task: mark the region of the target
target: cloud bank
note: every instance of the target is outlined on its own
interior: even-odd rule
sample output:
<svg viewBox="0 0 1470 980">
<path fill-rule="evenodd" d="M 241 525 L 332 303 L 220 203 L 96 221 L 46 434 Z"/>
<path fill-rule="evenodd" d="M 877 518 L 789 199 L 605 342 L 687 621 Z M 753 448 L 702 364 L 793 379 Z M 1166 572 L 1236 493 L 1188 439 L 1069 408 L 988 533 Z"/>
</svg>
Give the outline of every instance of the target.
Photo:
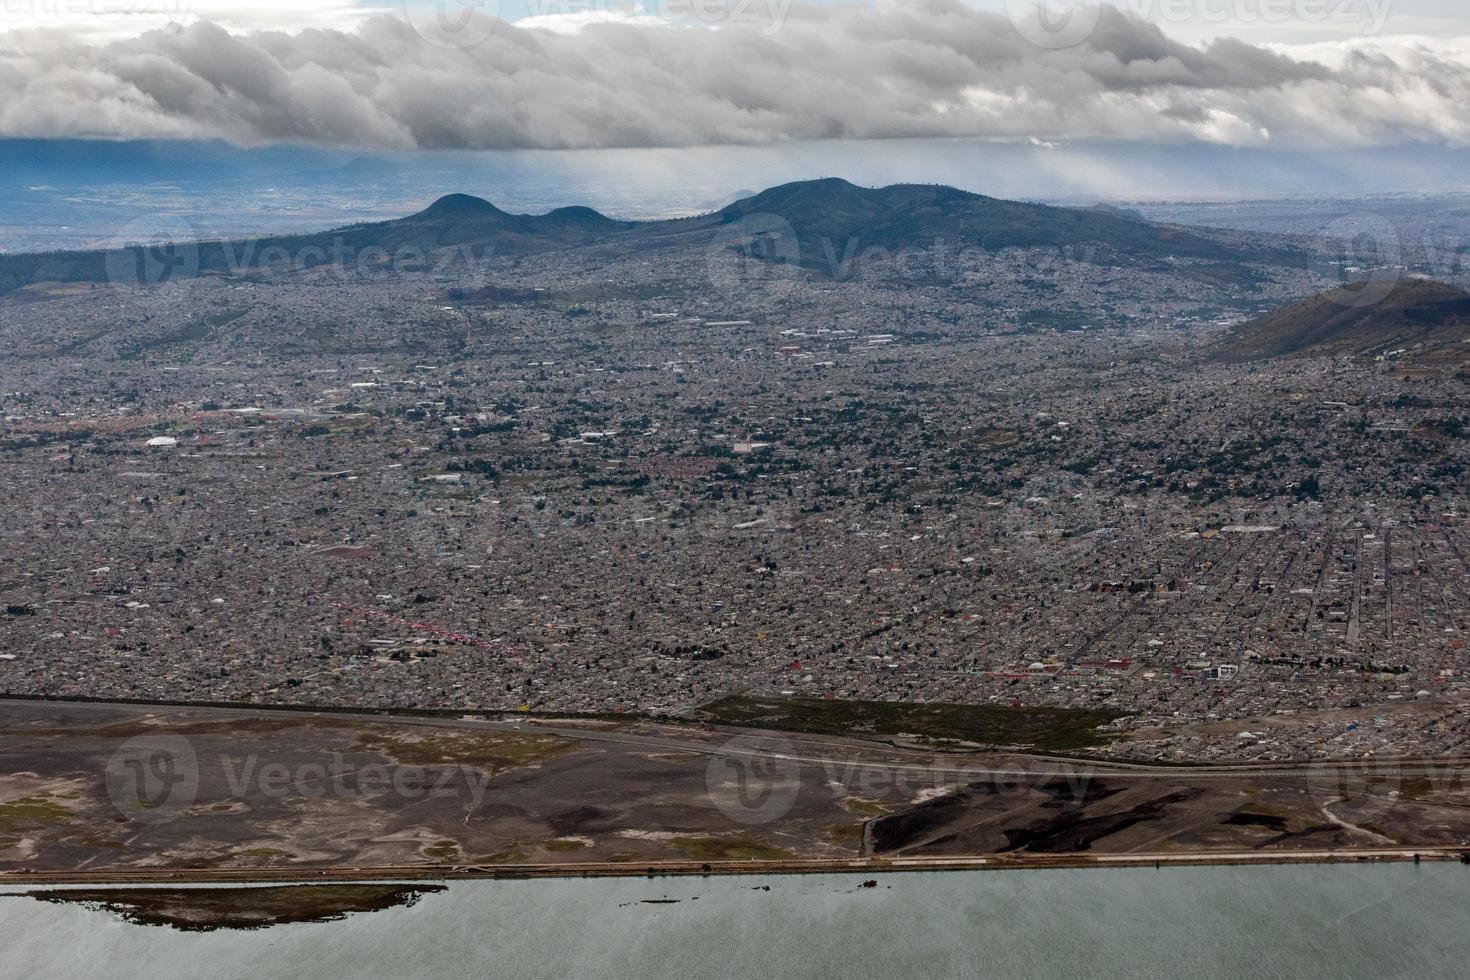
<svg viewBox="0 0 1470 980">
<path fill-rule="evenodd" d="M 1367 40 L 1279 50 L 1225 38 L 1199 47 L 1178 43 L 1149 23 L 1107 7 L 1087 39 L 1056 51 L 1027 42 L 1005 16 L 972 10 L 953 0 L 879 1 L 874 7 L 792 6 L 774 20 L 695 25 L 601 18 L 526 28 L 488 20 L 476 25 L 478 43 L 449 47 L 396 17 L 375 16 L 354 30 L 235 33 L 205 21 L 97 45 L 51 29 L 0 33 L 0 137 L 219 138 L 246 145 L 280 141 L 380 149 L 542 149 L 763 144 L 798 140 L 957 137 L 1042 140 L 1103 139 L 1191 141 L 1238 146 L 1322 147 L 1391 145 L 1409 142 L 1470 143 L 1470 50 L 1449 41 Z"/>
</svg>

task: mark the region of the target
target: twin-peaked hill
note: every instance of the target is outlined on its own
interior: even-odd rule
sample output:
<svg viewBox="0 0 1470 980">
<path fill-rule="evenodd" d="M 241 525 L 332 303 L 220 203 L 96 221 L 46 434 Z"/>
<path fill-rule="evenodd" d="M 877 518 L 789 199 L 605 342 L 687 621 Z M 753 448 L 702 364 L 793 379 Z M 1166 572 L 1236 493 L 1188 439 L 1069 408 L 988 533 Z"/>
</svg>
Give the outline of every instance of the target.
<svg viewBox="0 0 1470 980">
<path fill-rule="evenodd" d="M 587 207 L 566 207 L 541 215 L 509 214 L 481 198 L 456 193 L 439 199 L 426 210 L 398 219 L 353 225 L 324 232 L 221 241 L 167 243 L 102 250 L 0 256 L 0 295 L 34 283 L 98 283 L 145 284 L 191 276 L 253 274 L 283 269 L 306 269 L 338 263 L 371 262 L 420 257 L 428 262 L 451 249 L 468 250 L 477 255 L 493 250 L 494 254 L 521 255 L 584 246 L 603 241 L 636 226 L 611 219 Z"/>
<path fill-rule="evenodd" d="M 0 294 L 34 283 L 131 281 L 191 274 L 234 274 L 259 271 L 272 257 L 293 256 L 296 267 L 351 260 L 372 250 L 432 256 L 450 248 L 518 255 L 594 246 L 620 250 L 704 248 L 728 242 L 745 228 L 778 229 L 797 246 L 780 250 L 782 260 L 796 261 L 818 275 L 839 276 L 847 267 L 834 267 L 834 259 L 874 250 L 1050 248 L 1065 250 L 1069 256 L 1098 264 L 1166 268 L 1174 258 L 1216 265 L 1227 279 L 1246 262 L 1285 263 L 1298 257 L 1278 246 L 1242 247 L 1241 237 L 1151 224 L 1110 209 L 1073 209 L 1001 200 L 938 185 L 899 185 L 866 189 L 835 177 L 780 185 L 696 218 L 635 222 L 614 220 L 586 207 L 565 207 L 540 215 L 511 214 L 480 198 L 462 194 L 446 195 L 421 212 L 399 219 L 350 226 L 322 233 L 241 240 L 124 247 L 112 250 L 0 256 Z"/>
</svg>

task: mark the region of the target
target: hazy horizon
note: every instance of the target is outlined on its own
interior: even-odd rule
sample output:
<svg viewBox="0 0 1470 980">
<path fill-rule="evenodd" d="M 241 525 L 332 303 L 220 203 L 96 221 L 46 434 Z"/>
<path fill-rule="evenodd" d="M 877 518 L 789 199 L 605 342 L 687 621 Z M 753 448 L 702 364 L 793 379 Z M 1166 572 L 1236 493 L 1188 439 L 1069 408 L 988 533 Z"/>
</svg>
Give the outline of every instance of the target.
<svg viewBox="0 0 1470 980">
<path fill-rule="evenodd" d="M 835 175 L 869 187 L 904 182 L 945 184 L 996 197 L 1060 204 L 1120 204 L 1444 196 L 1470 192 L 1470 152 L 1454 149 L 1412 153 L 1387 148 L 1343 153 L 1274 154 L 1269 151 L 1152 144 L 1086 143 L 1063 147 L 967 140 L 820 141 L 782 146 L 640 150 L 371 153 L 282 146 L 246 149 L 208 141 L 0 141 L 0 251 L 87 247 L 114 241 L 119 229 L 153 213 L 185 219 L 201 237 L 313 229 L 408 214 L 446 193 L 472 193 L 510 211 L 536 213 L 567 205 L 587 205 L 619 219 L 655 219 L 713 210 L 741 194 L 792 181 Z"/>
</svg>

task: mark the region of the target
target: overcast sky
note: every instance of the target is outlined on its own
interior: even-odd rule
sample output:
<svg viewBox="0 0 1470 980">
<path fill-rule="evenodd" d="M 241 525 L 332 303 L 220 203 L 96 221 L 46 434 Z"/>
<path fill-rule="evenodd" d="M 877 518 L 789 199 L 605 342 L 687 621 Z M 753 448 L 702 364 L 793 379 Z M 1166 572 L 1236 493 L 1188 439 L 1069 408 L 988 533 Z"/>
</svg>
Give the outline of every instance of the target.
<svg viewBox="0 0 1470 980">
<path fill-rule="evenodd" d="M 1117 6 L 1168 27 L 1172 36 L 1195 43 L 1224 35 L 1258 43 L 1295 44 L 1360 36 L 1372 29 L 1374 21 L 1385 21 L 1384 33 L 1441 37 L 1470 35 L 1470 5 L 1462 0 L 1143 0 L 1111 0 Z M 114 38 L 132 35 L 173 22 L 209 20 L 236 31 L 271 30 L 295 31 L 316 26 L 352 30 L 373 15 L 406 16 L 408 4 L 426 12 L 436 5 L 428 0 L 253 0 L 0 0 L 0 30 L 60 26 L 77 35 Z M 677 0 L 448 0 L 451 15 L 467 7 L 495 14 L 511 22 L 556 16 L 571 22 L 588 20 L 588 12 L 598 12 L 610 18 L 636 11 L 647 14 L 678 12 Z M 969 0 L 966 6 L 979 11 L 1006 13 L 1013 5 L 1007 0 Z M 1058 10 L 1071 0 L 1049 0 Z"/>
<path fill-rule="evenodd" d="M 1292 149 L 1470 143 L 1470 4 L 1460 0 L 1117 0 L 1113 7 L 1065 10 L 1073 0 L 1044 0 L 1041 12 L 1024 0 L 883 0 L 860 4 L 806 4 L 789 0 L 481 0 L 397 5 L 328 0 L 0 0 L 0 137 L 221 138 L 248 145 L 280 141 L 372 149 L 670 147 L 907 137 L 973 137 L 1055 144 L 1084 139 L 1152 140 Z"/>
</svg>

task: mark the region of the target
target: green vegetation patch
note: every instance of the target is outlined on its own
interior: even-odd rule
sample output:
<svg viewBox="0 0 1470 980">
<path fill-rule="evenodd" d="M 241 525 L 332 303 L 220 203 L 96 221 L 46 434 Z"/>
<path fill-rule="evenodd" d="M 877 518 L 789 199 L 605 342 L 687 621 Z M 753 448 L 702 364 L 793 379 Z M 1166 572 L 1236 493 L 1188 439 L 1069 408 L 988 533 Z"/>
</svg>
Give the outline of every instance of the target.
<svg viewBox="0 0 1470 980">
<path fill-rule="evenodd" d="M 456 842 L 449 840 L 441 840 L 421 848 L 421 853 L 427 858 L 439 863 L 450 863 L 460 860 L 461 852 L 460 846 Z"/>
<path fill-rule="evenodd" d="M 58 904 L 80 904 L 109 911 L 134 924 L 170 927 L 186 931 L 209 931 L 217 929 L 257 929 L 290 922 L 318 922 L 338 920 L 349 913 L 375 911 L 414 904 L 425 894 L 444 890 L 442 885 L 311 885 L 251 888 L 67 889 L 28 892 L 25 897 Z"/>
<path fill-rule="evenodd" d="M 479 856 L 471 863 L 479 865 L 504 864 L 521 864 L 526 862 L 529 856 L 527 852 L 516 846 L 509 849 Z"/>
<path fill-rule="evenodd" d="M 387 757 L 400 765 L 429 766 L 464 766 L 477 768 L 491 776 L 508 769 L 530 765 L 575 749 L 578 742 L 556 736 L 507 732 L 461 732 L 426 729 L 417 731 L 403 730 L 366 734 L 359 739 L 358 747 Z"/>
<path fill-rule="evenodd" d="M 852 797 L 848 797 L 840 801 L 842 806 L 851 814 L 867 817 L 880 816 L 889 812 L 892 808 L 876 801 Z"/>
<path fill-rule="evenodd" d="M 692 858 L 707 861 L 754 861 L 763 860 L 772 861 L 793 859 L 794 855 L 789 851 L 769 845 L 748 835 L 736 836 L 676 837 L 670 841 L 674 846 Z"/>
<path fill-rule="evenodd" d="M 26 832 L 47 828 L 70 820 L 73 816 L 73 811 L 44 794 L 24 798 L 0 804 L 0 836 L 22 835 Z"/>
<path fill-rule="evenodd" d="M 863 838 L 863 824 L 835 824 L 829 826 L 822 831 L 822 838 L 827 841 L 854 850 L 860 850 Z"/>
<path fill-rule="evenodd" d="M 1104 744 L 1116 736 L 1096 729 L 1123 716 L 1121 712 L 1062 708 L 794 699 L 733 696 L 705 705 L 700 711 L 711 720 L 722 724 L 816 734 L 863 737 L 907 735 L 939 740 L 954 740 L 989 745 L 1026 745 L 1042 751 L 1070 751 Z"/>
</svg>

